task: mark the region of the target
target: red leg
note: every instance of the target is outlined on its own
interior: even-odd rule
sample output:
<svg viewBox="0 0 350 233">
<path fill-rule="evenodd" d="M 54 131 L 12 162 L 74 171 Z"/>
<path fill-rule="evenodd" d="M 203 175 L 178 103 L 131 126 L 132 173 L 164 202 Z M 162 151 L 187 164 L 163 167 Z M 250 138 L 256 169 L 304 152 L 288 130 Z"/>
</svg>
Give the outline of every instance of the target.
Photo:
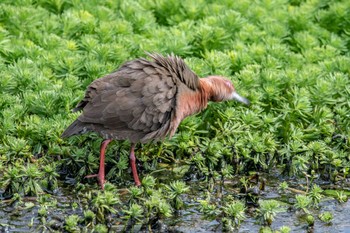
<svg viewBox="0 0 350 233">
<path fill-rule="evenodd" d="M 141 184 L 141 183 L 138 176 L 137 171 L 136 165 L 135 161 L 136 163 L 136 158 L 134 154 L 134 152 L 135 144 L 133 143 L 131 144 L 130 155 L 130 163 L 132 171 L 133 176 L 136 186 L 140 186 Z"/>
<path fill-rule="evenodd" d="M 104 189 L 105 177 L 105 153 L 107 146 L 112 140 L 113 139 L 106 139 L 101 143 L 100 152 L 100 161 L 99 170 L 98 174 L 88 175 L 84 177 L 87 178 L 97 177 L 99 184 L 102 190 Z"/>
</svg>

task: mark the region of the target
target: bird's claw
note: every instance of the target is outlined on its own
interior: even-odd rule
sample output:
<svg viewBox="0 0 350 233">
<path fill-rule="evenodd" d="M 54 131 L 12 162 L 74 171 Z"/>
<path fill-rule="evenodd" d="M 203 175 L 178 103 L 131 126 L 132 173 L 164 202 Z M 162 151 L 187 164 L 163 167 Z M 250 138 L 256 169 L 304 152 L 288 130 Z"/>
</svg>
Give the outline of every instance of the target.
<svg viewBox="0 0 350 233">
<path fill-rule="evenodd" d="M 98 182 L 102 190 L 104 190 L 104 185 L 106 182 L 106 180 L 105 180 L 103 175 L 101 174 L 91 174 L 93 175 L 88 175 L 83 178 L 92 178 L 97 177 Z"/>
<path fill-rule="evenodd" d="M 87 175 L 83 178 L 92 178 L 97 177 L 100 175 L 98 174 L 90 174 L 92 175 Z"/>
</svg>

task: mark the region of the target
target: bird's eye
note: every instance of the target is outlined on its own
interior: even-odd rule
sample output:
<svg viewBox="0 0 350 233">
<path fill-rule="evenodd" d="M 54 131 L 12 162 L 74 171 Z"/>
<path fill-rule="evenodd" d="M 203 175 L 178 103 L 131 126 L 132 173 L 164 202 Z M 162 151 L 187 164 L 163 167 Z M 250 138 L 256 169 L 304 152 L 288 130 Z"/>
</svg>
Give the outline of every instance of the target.
<svg viewBox="0 0 350 233">
<path fill-rule="evenodd" d="M 231 89 L 233 89 L 233 86 L 231 82 L 227 80 L 225 80 L 225 85 Z"/>
</svg>

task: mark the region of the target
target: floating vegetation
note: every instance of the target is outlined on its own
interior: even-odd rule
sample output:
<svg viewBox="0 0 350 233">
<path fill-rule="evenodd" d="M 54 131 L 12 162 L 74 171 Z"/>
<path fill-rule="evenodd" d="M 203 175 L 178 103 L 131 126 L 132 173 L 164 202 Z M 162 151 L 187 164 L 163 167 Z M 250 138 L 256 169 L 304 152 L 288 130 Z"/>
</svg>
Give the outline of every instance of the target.
<svg viewBox="0 0 350 233">
<path fill-rule="evenodd" d="M 150 231 L 225 231 L 296 232 L 323 229 L 330 232 L 350 230 L 346 223 L 349 215 L 350 177 L 350 20 L 350 1 L 309 1 L 289 0 L 253 1 L 216 1 L 138 0 L 125 1 L 17 0 L 2 0 L 0 7 L 0 231 L 77 232 Z M 106 188 L 102 192 L 95 182 L 86 180 L 85 176 L 98 170 L 98 155 L 101 139 L 95 133 L 62 140 L 60 134 L 78 115 L 70 111 L 83 97 L 85 88 L 95 79 L 112 72 L 124 62 L 144 55 L 145 51 L 176 54 L 182 57 L 191 69 L 202 77 L 213 73 L 229 77 L 243 96 L 252 101 L 249 107 L 232 102 L 211 105 L 202 113 L 185 119 L 172 139 L 159 142 L 136 146 L 137 164 L 141 180 L 141 188 L 134 187 L 128 165 L 129 142 L 112 142 L 106 156 Z"/>
</svg>

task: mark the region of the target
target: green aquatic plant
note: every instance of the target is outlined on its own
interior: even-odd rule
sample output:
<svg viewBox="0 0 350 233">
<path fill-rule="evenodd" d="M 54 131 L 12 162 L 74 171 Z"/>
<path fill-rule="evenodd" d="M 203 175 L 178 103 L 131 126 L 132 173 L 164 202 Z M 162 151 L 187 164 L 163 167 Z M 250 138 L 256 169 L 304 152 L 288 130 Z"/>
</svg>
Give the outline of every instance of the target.
<svg viewBox="0 0 350 233">
<path fill-rule="evenodd" d="M 157 207 L 157 217 L 162 218 L 162 219 L 171 217 L 173 214 L 173 210 L 171 206 L 166 200 L 162 200 L 161 203 L 160 201 Z"/>
<path fill-rule="evenodd" d="M 206 216 L 211 217 L 218 215 L 221 212 L 217 205 L 213 204 L 206 200 L 199 200 L 200 205 L 199 208 L 200 212 L 201 212 L 206 215 Z"/>
<path fill-rule="evenodd" d="M 315 219 L 314 218 L 311 214 L 308 214 L 305 219 L 306 219 L 307 224 L 310 226 L 314 226 Z"/>
<path fill-rule="evenodd" d="M 296 200 L 296 203 L 294 205 L 295 208 L 300 209 L 306 213 L 306 214 L 310 213 L 308 208 L 312 205 L 312 201 L 313 201 L 311 197 L 304 195 L 297 195 L 295 196 Z"/>
<path fill-rule="evenodd" d="M 269 226 L 271 225 L 277 214 L 278 213 L 282 211 L 281 207 L 279 202 L 275 200 L 263 200 L 259 202 L 259 207 L 257 210 L 257 216 L 261 221 L 263 223 Z"/>
<path fill-rule="evenodd" d="M 153 190 L 151 195 L 145 200 L 143 204 L 144 208 L 143 223 L 144 224 L 146 225 L 148 229 L 152 229 L 152 225 L 156 224 L 156 225 L 163 220 L 172 216 L 173 212 L 173 210 L 168 200 L 165 199 L 165 194 L 164 194 L 162 189 L 157 189 L 159 190 Z"/>
<path fill-rule="evenodd" d="M 290 233 L 291 232 L 291 228 L 287 226 L 282 226 L 281 228 L 280 226 L 279 232 L 282 233 Z"/>
<path fill-rule="evenodd" d="M 154 190 L 149 198 L 145 201 L 145 205 L 147 210 L 148 219 L 152 218 L 153 217 L 160 218 L 164 217 L 168 217 L 172 215 L 172 209 L 168 202 L 164 199 L 163 195 L 162 190 Z"/>
<path fill-rule="evenodd" d="M 246 218 L 245 211 L 246 208 L 245 207 L 244 203 L 240 201 L 233 201 L 229 203 L 228 203 L 223 207 L 223 211 L 225 218 L 222 219 L 222 220 L 224 224 L 224 228 L 228 231 L 232 231 L 240 226 L 241 222 Z"/>
<path fill-rule="evenodd" d="M 348 196 L 343 192 L 345 191 L 336 191 L 336 199 L 341 203 L 343 203 L 347 201 L 348 200 Z"/>
<path fill-rule="evenodd" d="M 259 229 L 259 233 L 273 233 L 273 229 L 272 231 L 271 227 L 267 226 L 264 226 Z"/>
<path fill-rule="evenodd" d="M 137 204 L 134 203 L 130 205 L 129 209 L 127 209 L 123 211 L 125 214 L 124 218 L 127 219 L 124 230 L 127 231 L 134 231 L 134 228 L 136 224 L 142 223 L 143 219 L 143 214 L 144 212 L 143 207 Z"/>
<path fill-rule="evenodd" d="M 322 194 L 323 190 L 318 185 L 314 184 L 311 189 L 307 195 L 307 196 L 311 198 L 312 201 L 314 206 L 317 207 L 321 200 L 323 196 Z"/>
<path fill-rule="evenodd" d="M 98 221 L 104 223 L 106 220 L 106 216 L 111 213 L 116 213 L 117 211 L 115 207 L 116 205 L 120 203 L 119 197 L 118 197 L 117 193 L 116 193 L 112 191 L 108 191 L 106 186 L 106 191 L 99 191 L 96 196 L 93 197 L 91 203 L 92 201 L 92 206 L 95 213 L 96 213 L 96 217 Z M 89 196 L 93 195 L 90 192 Z"/>
<path fill-rule="evenodd" d="M 68 232 L 73 233 L 80 232 L 80 229 L 78 225 L 79 221 L 80 221 L 80 217 L 77 215 L 74 214 L 69 216 L 65 219 L 65 224 L 64 229 Z"/>
<path fill-rule="evenodd" d="M 331 212 L 327 211 L 324 212 L 318 215 L 319 219 L 325 223 L 327 224 L 331 224 L 331 222 L 333 219 L 333 214 Z"/>
<path fill-rule="evenodd" d="M 108 227 L 102 224 L 97 224 L 94 228 L 95 231 L 99 233 L 108 233 L 109 229 L 108 231 Z"/>
<path fill-rule="evenodd" d="M 42 192 L 42 188 L 40 182 L 42 174 L 42 173 L 38 168 L 38 167 L 32 164 L 28 164 L 23 170 L 24 186 L 24 192 L 28 195 L 37 195 Z"/>
<path fill-rule="evenodd" d="M 287 182 L 285 181 L 284 181 L 280 183 L 278 189 L 282 191 L 283 192 L 285 192 L 288 188 L 289 186 Z"/>
<path fill-rule="evenodd" d="M 146 176 L 142 179 L 141 183 L 144 188 L 146 193 L 149 195 L 151 195 L 156 184 L 156 179 L 152 176 Z"/>
<path fill-rule="evenodd" d="M 9 136 L 8 138 L 7 136 L 7 142 L 5 142 L 2 149 L 4 154 L 6 154 L 8 157 L 8 162 L 12 163 L 16 158 L 29 159 L 33 156 L 32 155 L 30 152 L 30 146 L 28 145 L 28 141 L 22 138 L 17 138 Z"/>
<path fill-rule="evenodd" d="M 244 188 L 245 193 L 248 189 L 249 187 L 249 178 L 248 178 L 244 176 L 242 177 L 241 177 L 239 181 L 240 181 Z"/>
<path fill-rule="evenodd" d="M 46 179 L 46 183 L 45 187 L 49 190 L 55 190 L 58 186 L 57 181 L 57 177 L 59 177 L 59 175 L 57 172 L 57 168 L 55 163 L 51 163 L 53 164 L 46 164 L 48 165 L 44 166 L 43 171 Z"/>
<path fill-rule="evenodd" d="M 129 201 L 130 203 L 139 202 L 137 201 L 142 201 L 143 199 L 144 190 L 142 188 L 136 187 L 130 187 L 128 190 L 130 194 Z"/>
<path fill-rule="evenodd" d="M 92 210 L 87 210 L 85 211 L 84 212 L 84 220 L 88 225 L 94 222 L 96 215 Z"/>
<path fill-rule="evenodd" d="M 9 166 L 5 171 L 1 179 L 1 188 L 4 190 L 5 194 L 18 194 L 22 192 L 23 192 L 23 174 L 21 168 L 21 166 L 18 162 L 17 165 L 13 166 Z"/>
<path fill-rule="evenodd" d="M 181 195 L 185 193 L 189 190 L 189 188 L 184 182 L 180 181 L 175 181 L 171 183 L 167 186 L 168 194 L 169 192 L 169 197 L 172 201 L 172 205 L 174 208 L 174 209 L 178 210 L 182 208 L 183 208 L 184 204 L 183 200 L 181 199 Z"/>
</svg>

